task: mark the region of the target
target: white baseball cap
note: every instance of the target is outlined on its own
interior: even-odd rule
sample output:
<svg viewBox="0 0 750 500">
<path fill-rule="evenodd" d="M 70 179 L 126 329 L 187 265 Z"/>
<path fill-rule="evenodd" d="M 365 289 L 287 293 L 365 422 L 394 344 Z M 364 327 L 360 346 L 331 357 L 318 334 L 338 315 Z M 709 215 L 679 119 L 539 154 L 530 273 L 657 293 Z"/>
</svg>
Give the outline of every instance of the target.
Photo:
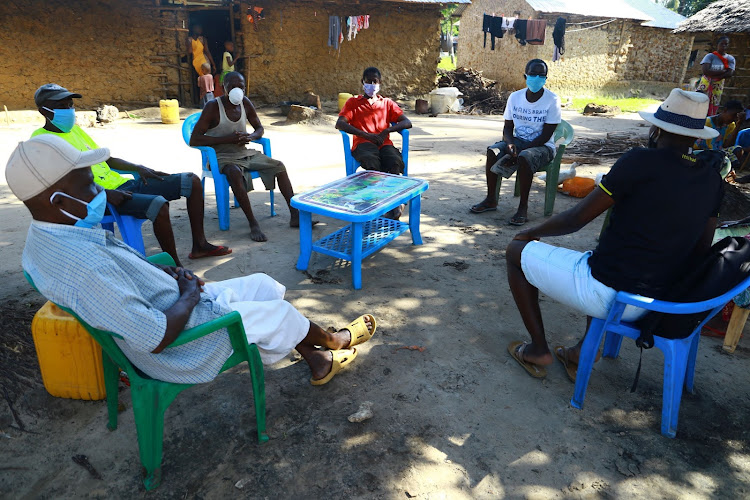
<svg viewBox="0 0 750 500">
<path fill-rule="evenodd" d="M 65 140 L 53 134 L 42 134 L 20 143 L 13 152 L 6 166 L 5 175 L 7 183 L 14 195 L 22 201 L 32 198 L 56 183 L 73 170 L 87 167 L 108 160 L 111 152 L 106 148 L 84 151 L 79 151 Z"/>
</svg>

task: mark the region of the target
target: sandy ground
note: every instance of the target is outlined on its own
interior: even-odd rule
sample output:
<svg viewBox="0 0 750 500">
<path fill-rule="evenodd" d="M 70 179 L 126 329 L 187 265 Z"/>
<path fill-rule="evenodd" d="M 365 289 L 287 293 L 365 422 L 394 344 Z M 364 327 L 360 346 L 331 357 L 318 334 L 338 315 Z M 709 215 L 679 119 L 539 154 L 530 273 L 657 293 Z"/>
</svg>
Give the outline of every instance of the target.
<svg viewBox="0 0 750 500">
<path fill-rule="evenodd" d="M 473 216 L 467 208 L 484 197 L 483 152 L 499 136 L 502 124 L 499 119 L 449 116 L 413 117 L 410 175 L 430 181 L 422 206 L 423 246 L 413 246 L 407 233 L 363 263 L 364 289 L 352 290 L 350 265 L 315 254 L 309 270 L 314 279 L 294 268 L 298 253 L 298 234 L 288 227 L 288 212 L 277 192 L 279 217 L 269 218 L 267 193 L 255 192 L 251 198 L 269 242 L 253 243 L 241 212 L 233 209 L 231 231 L 219 232 L 212 190 L 208 189 L 206 224 L 209 240 L 234 247 L 228 258 L 196 261 L 192 267 L 210 281 L 263 271 L 288 287 L 287 298 L 307 316 L 324 326 L 342 326 L 361 313 L 373 313 L 380 323 L 376 338 L 362 346 L 357 362 L 323 388 L 310 387 L 307 365 L 288 359 L 266 368 L 269 443 L 258 445 L 248 375 L 243 367 L 222 375 L 212 383 L 185 390 L 166 413 L 162 486 L 148 497 L 171 498 L 320 498 L 733 498 L 750 496 L 750 452 L 744 422 L 750 407 L 744 364 L 750 351 L 741 346 L 733 356 L 720 355 L 720 339 L 703 338 L 698 356 L 696 394 L 684 396 L 677 440 L 660 436 L 663 356 L 655 350 L 645 352 L 639 391 L 629 394 L 639 351 L 627 340 L 619 360 L 604 360 L 596 365 L 583 412 L 569 406 L 573 388 L 559 363 L 552 366 L 544 382 L 530 378 L 506 353 L 507 343 L 527 337 L 507 286 L 504 252 L 516 229 L 505 224 L 516 208 L 511 182 L 504 182 L 499 211 Z M 0 493 L 12 498 L 103 497 L 144 497 L 140 467 L 129 389 L 123 388 L 119 396 L 125 406 L 117 431 L 106 431 L 106 404 L 51 398 L 38 383 L 14 401 L 28 432 L 19 432 L 5 402 L 0 410 Z M 343 175 L 341 140 L 330 124 L 284 126 L 273 108 L 260 113 L 277 158 L 285 161 L 298 193 Z M 90 130 L 91 135 L 114 154 L 167 172 L 199 171 L 199 154 L 183 145 L 179 126 L 121 120 L 116 125 Z M 4 282 L 0 297 L 36 307 L 41 301 L 22 278 L 19 263 L 30 215 L 0 183 L 0 274 Z M 551 345 L 573 343 L 585 329 L 584 317 L 542 296 L 542 307 Z M 601 136 L 613 130 L 645 134 L 636 115 L 592 119 L 565 111 L 578 136 Z M 12 147 L 40 124 L 22 121 L 0 128 L 0 163 L 4 164 Z M 580 250 L 594 248 L 601 218 L 577 234 L 548 241 Z M 536 180 L 531 191 L 531 224 L 542 220 L 543 184 Z M 374 418 L 358 425 L 346 420 L 364 400 L 374 403 Z M 172 219 L 178 233 L 189 234 L 184 202 L 172 203 Z M 96 480 L 70 458 L 84 453 L 105 480 Z M 159 251 L 148 223 L 144 233 L 148 254 Z M 324 235 L 338 224 L 324 218 L 313 234 Z M 554 212 L 570 207 L 576 201 L 559 194 Z M 189 253 L 189 238 L 177 241 L 181 256 Z M 607 169 L 601 165 L 579 171 L 590 176 Z M 412 345 L 426 347 L 422 352 L 397 348 Z M 242 491 L 233 486 L 241 479 L 249 479 Z"/>
</svg>

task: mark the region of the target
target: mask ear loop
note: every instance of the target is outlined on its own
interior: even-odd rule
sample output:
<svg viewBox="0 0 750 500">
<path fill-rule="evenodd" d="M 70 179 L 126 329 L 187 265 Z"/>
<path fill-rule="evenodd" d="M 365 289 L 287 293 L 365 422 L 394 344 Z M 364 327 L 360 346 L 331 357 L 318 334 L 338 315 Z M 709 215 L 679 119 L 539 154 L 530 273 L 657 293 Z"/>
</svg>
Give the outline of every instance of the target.
<svg viewBox="0 0 750 500">
<path fill-rule="evenodd" d="M 49 201 L 52 203 L 55 196 L 57 195 L 61 195 L 68 198 L 76 201 L 85 205 L 89 205 L 82 201 L 63 192 L 54 192 L 50 197 Z M 82 220 L 82 219 L 66 211 L 61 208 L 57 208 L 60 212 L 74 220 L 78 221 Z"/>
</svg>

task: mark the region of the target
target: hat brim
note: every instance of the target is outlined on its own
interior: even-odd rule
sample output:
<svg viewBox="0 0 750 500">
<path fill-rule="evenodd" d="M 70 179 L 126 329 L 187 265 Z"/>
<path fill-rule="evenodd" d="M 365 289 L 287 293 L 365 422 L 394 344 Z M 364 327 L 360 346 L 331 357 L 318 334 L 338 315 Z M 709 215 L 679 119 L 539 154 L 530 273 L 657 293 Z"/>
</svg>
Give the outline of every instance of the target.
<svg viewBox="0 0 750 500">
<path fill-rule="evenodd" d="M 68 91 L 62 91 L 64 92 L 59 92 L 59 93 L 52 96 L 46 98 L 45 100 L 56 101 L 57 101 L 71 97 L 76 98 L 82 98 L 82 94 L 75 93 Z"/>
<path fill-rule="evenodd" d="M 654 112 L 639 111 L 638 114 L 646 121 L 668 132 L 684 136 L 693 137 L 699 139 L 711 139 L 715 138 L 719 135 L 718 131 L 712 128 L 704 126 L 703 129 L 693 129 L 676 125 L 656 118 Z"/>
<path fill-rule="evenodd" d="M 99 149 L 90 150 L 82 152 L 75 164 L 75 169 L 88 167 L 105 161 L 110 158 L 110 150 L 107 148 L 97 148 Z"/>
</svg>

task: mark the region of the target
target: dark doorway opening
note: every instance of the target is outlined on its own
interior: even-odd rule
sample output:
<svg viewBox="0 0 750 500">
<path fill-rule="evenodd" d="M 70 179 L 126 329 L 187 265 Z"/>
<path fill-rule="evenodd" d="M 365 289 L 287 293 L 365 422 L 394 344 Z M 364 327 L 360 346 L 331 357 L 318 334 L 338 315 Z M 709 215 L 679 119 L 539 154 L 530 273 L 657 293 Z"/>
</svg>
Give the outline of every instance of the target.
<svg viewBox="0 0 750 500">
<path fill-rule="evenodd" d="M 208 47 L 216 66 L 216 74 L 220 74 L 222 70 L 222 56 L 224 52 L 224 42 L 228 40 L 232 40 L 232 32 L 230 10 L 228 9 L 211 9 L 191 11 L 189 15 L 189 22 L 191 27 L 198 24 L 202 26 L 203 30 L 203 36 L 207 39 Z M 197 86 L 197 73 L 193 72 L 193 86 L 194 90 L 193 95 L 196 96 L 194 104 L 198 103 L 199 92 Z"/>
</svg>

